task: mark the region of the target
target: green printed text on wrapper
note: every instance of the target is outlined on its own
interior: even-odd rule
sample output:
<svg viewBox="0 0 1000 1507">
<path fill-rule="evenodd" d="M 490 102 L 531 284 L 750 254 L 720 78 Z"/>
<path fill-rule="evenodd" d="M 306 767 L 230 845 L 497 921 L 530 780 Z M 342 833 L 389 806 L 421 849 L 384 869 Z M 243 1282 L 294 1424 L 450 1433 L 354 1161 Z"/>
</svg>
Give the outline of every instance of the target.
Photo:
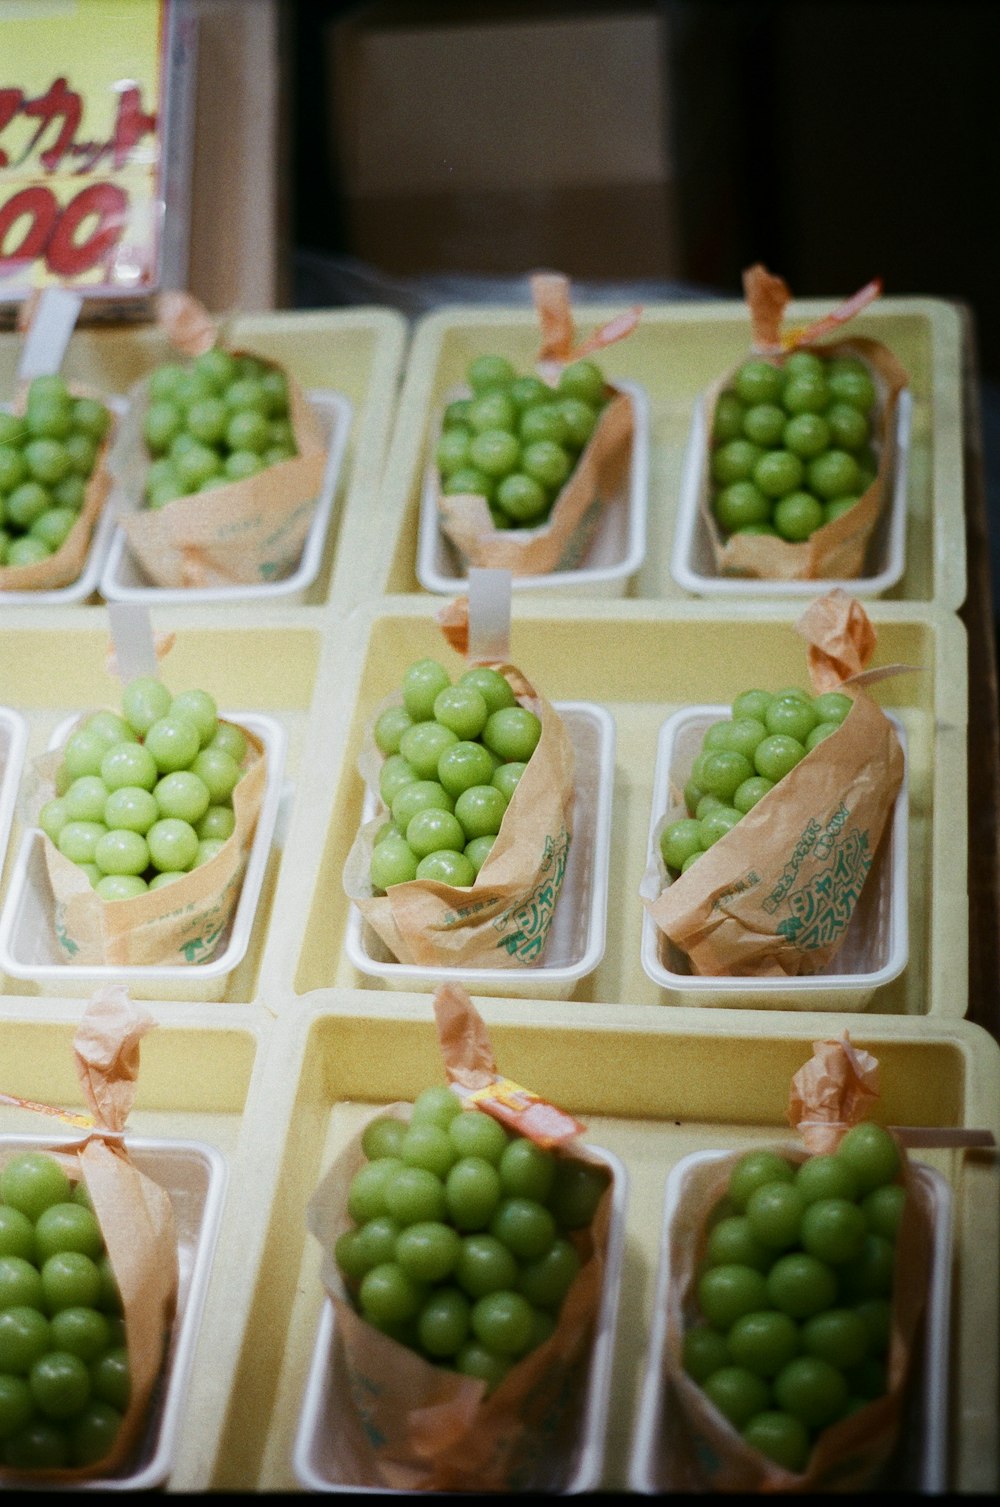
<svg viewBox="0 0 1000 1507">
<path fill-rule="evenodd" d="M 777 932 L 803 951 L 826 948 L 837 941 L 850 923 L 863 887 L 872 866 L 873 856 L 868 829 L 846 828 L 849 813 L 842 804 L 824 828 L 814 821 L 808 824 L 789 860 L 782 878 L 764 902 L 764 909 L 773 914 L 780 908 L 788 912 L 777 924 Z M 800 869 L 807 858 L 824 862 L 824 867 L 810 873 L 802 884 L 796 883 Z"/>
<path fill-rule="evenodd" d="M 537 962 L 543 952 L 555 906 L 564 879 L 570 838 L 564 826 L 556 837 L 546 837 L 542 860 L 539 867 L 539 880 L 531 894 L 523 901 L 496 919 L 494 926 L 501 934 L 498 946 L 526 965 Z"/>
</svg>

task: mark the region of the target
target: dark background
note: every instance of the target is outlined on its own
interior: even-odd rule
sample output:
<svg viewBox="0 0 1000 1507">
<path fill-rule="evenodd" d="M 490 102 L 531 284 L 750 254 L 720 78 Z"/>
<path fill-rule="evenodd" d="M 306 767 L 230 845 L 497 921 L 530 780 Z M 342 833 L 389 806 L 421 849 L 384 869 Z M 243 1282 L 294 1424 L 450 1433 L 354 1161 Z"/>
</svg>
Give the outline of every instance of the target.
<svg viewBox="0 0 1000 1507">
<path fill-rule="evenodd" d="M 842 297 L 879 275 L 887 295 L 923 295 L 962 302 L 974 318 L 986 460 L 995 610 L 1000 596 L 1000 218 L 1000 135 L 997 118 L 1000 5 L 886 0 L 863 3 L 728 3 L 724 0 L 666 0 L 644 5 L 545 3 L 365 5 L 323 0 L 287 0 L 285 20 L 292 77 L 290 214 L 296 306 L 313 307 L 380 301 L 414 315 L 444 300 L 528 297 L 522 276 L 536 266 L 558 266 L 588 293 L 622 285 L 622 264 L 642 297 L 740 297 L 742 268 L 758 260 L 782 275 L 798 297 Z M 662 87 L 668 98 L 671 161 L 669 251 L 661 237 L 630 237 L 624 221 L 618 239 L 588 235 L 587 204 L 569 244 L 552 227 L 567 218 L 554 191 L 496 202 L 489 251 L 470 260 L 476 217 L 491 214 L 490 203 L 453 206 L 439 198 L 430 207 L 440 223 L 459 227 L 430 244 L 411 235 L 406 203 L 380 205 L 380 231 L 362 236 L 350 197 L 348 149 L 329 124 L 338 106 L 330 60 L 331 35 L 348 25 L 479 26 L 487 51 L 490 22 L 636 13 L 655 15 L 663 24 Z M 553 78 L 550 93 L 569 133 L 587 131 L 586 108 L 567 83 Z M 474 80 L 469 79 L 468 111 L 481 129 Z"/>
</svg>

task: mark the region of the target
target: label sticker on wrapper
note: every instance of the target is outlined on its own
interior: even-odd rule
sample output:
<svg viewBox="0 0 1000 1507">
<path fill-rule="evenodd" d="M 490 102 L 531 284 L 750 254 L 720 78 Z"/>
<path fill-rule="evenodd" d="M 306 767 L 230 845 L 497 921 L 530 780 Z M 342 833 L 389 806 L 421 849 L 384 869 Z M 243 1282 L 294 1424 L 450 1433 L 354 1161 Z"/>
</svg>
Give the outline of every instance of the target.
<svg viewBox="0 0 1000 1507">
<path fill-rule="evenodd" d="M 496 569 L 472 567 L 468 572 L 468 640 L 467 657 L 474 663 L 496 662 L 501 664 L 509 659 L 512 595 L 512 572 L 508 569 Z"/>
<path fill-rule="evenodd" d="M 544 1148 L 554 1147 L 575 1138 L 587 1127 L 566 1112 L 506 1077 L 499 1076 L 484 1087 L 471 1090 L 452 1084 L 466 1108 L 477 1108 Z"/>
</svg>

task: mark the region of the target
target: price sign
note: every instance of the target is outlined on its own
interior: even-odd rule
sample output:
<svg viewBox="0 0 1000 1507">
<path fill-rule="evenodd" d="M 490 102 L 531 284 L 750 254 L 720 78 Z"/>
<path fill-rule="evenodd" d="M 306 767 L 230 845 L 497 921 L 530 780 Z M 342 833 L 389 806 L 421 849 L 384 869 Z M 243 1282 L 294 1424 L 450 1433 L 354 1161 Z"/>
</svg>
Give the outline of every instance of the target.
<svg viewBox="0 0 1000 1507">
<path fill-rule="evenodd" d="M 0 302 L 20 301 L 32 290 L 54 284 L 73 287 L 89 296 L 149 295 L 162 283 L 166 204 L 169 198 L 168 105 L 171 78 L 172 0 L 4 0 L 0 54 Z"/>
</svg>

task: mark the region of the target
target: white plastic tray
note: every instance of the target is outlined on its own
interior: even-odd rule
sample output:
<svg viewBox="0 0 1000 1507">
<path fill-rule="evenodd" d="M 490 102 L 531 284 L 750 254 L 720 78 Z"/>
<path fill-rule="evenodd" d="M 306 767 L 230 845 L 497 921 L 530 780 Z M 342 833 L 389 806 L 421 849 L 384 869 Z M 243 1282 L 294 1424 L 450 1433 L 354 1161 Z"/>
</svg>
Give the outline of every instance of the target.
<svg viewBox="0 0 1000 1507">
<path fill-rule="evenodd" d="M 923 1163 L 914 1163 L 914 1172 L 933 1208 L 933 1235 L 928 1294 L 921 1345 L 917 1349 L 918 1364 L 910 1380 L 899 1445 L 882 1477 L 896 1489 L 923 1494 L 947 1491 L 948 1384 L 952 1261 L 952 1197 L 950 1185 L 938 1172 Z M 712 1150 L 691 1154 L 675 1164 L 666 1181 L 652 1327 L 649 1337 L 630 1460 L 629 1487 L 634 1492 L 655 1495 L 671 1492 L 668 1402 L 665 1368 L 666 1302 L 670 1278 L 672 1224 L 687 1176 L 698 1167 L 729 1155 L 725 1150 Z"/>
<path fill-rule="evenodd" d="M 114 493 L 112 488 L 97 519 L 91 537 L 91 543 L 78 579 L 63 587 L 46 590 L 17 591 L 0 589 L 0 608 L 10 605 L 45 606 L 84 602 L 98 591 L 101 576 L 116 528 L 114 512 Z M 115 415 L 120 416 L 125 410 L 125 402 L 121 397 L 104 395 L 101 400 Z M 10 411 L 11 404 L 0 404 L 3 411 Z"/>
<path fill-rule="evenodd" d="M 78 996 L 105 982 L 123 982 L 139 996 L 150 999 L 217 1000 L 224 996 L 227 980 L 248 949 L 256 909 L 275 832 L 282 794 L 286 739 L 284 728 L 272 718 L 245 712 L 223 712 L 219 715 L 254 732 L 265 745 L 268 763 L 264 795 L 236 907 L 214 955 L 208 961 L 188 965 L 126 966 L 75 966 L 62 960 L 52 924 L 52 893 L 43 851 L 44 835 L 36 826 L 23 834 L 12 879 L 0 919 L 0 971 L 15 978 L 31 980 L 47 994 Z M 76 718 L 69 718 L 56 729 L 49 746 L 55 749 L 64 741 Z"/>
<path fill-rule="evenodd" d="M 905 967 L 908 955 L 908 783 L 905 775 L 888 824 L 857 906 L 837 953 L 826 968 L 815 974 L 785 979 L 754 976 L 705 976 L 689 973 L 687 959 L 658 929 L 646 910 L 643 914 L 641 960 L 647 976 L 674 997 L 671 1002 L 729 1006 L 859 1010 L 864 1008 L 878 989 L 896 977 Z M 690 707 L 671 716 L 661 728 L 653 785 L 654 797 L 646 852 L 652 859 L 654 827 L 667 810 L 671 785 L 682 790 L 709 725 L 732 714 L 728 705 Z M 906 736 L 899 720 L 887 712 L 902 746 L 906 758 Z"/>
<path fill-rule="evenodd" d="M 202 588 L 172 588 L 152 586 L 130 552 L 126 532 L 116 524 L 99 584 L 101 595 L 108 601 L 124 601 L 149 604 L 206 604 L 279 599 L 294 603 L 301 602 L 320 571 L 326 539 L 330 528 L 352 416 L 352 404 L 343 394 L 323 389 L 312 389 L 307 393 L 328 441 L 328 457 L 320 493 L 298 565 L 283 579 L 253 585 L 240 584 Z M 111 498 L 113 509 L 138 509 L 138 499 L 127 499 L 119 488 Z"/>
<path fill-rule="evenodd" d="M 546 1475 L 526 1489 L 544 1493 L 577 1494 L 599 1489 L 604 1459 L 612 1367 L 624 1252 L 628 1182 L 625 1166 L 613 1152 L 587 1144 L 587 1150 L 609 1167 L 613 1175 L 611 1218 L 609 1224 L 603 1284 L 590 1356 L 574 1407 L 579 1419 L 572 1433 L 572 1447 L 564 1454 L 554 1448 L 545 1458 Z M 335 1343 L 335 1310 L 328 1298 L 324 1303 L 306 1386 L 294 1450 L 293 1464 L 298 1482 L 309 1491 L 367 1494 L 415 1495 L 424 1493 L 403 1490 L 395 1491 L 358 1481 L 355 1468 L 343 1458 L 341 1397 L 347 1397 L 347 1382 L 341 1350 Z"/>
<path fill-rule="evenodd" d="M 699 498 L 709 453 L 705 397 L 696 401 L 683 467 L 671 567 L 672 578 L 684 589 L 700 596 L 757 597 L 816 596 L 816 580 L 772 580 L 719 574 L 715 564 L 709 532 L 699 509 Z M 823 580 L 824 589 L 843 588 L 858 597 L 878 595 L 897 585 L 903 574 L 905 562 L 907 498 L 912 399 L 909 389 L 901 390 L 897 404 L 895 445 L 889 504 L 883 511 L 871 538 L 863 572 L 855 578 Z"/>
<path fill-rule="evenodd" d="M 125 1144 L 137 1168 L 166 1190 L 172 1202 L 178 1242 L 179 1281 L 177 1307 L 160 1384 L 153 1392 L 147 1426 L 130 1460 L 113 1475 L 91 1478 L 70 1489 L 106 1491 L 139 1491 L 163 1486 L 174 1465 L 195 1350 L 228 1181 L 228 1169 L 224 1158 L 211 1144 L 194 1141 L 136 1138 L 126 1133 Z M 66 1144 L 66 1136 L 35 1135 L 0 1136 L 0 1150 L 10 1152 Z M 18 1488 L 46 1490 L 43 1475 L 26 1472 Z"/>
<path fill-rule="evenodd" d="M 634 382 L 615 379 L 615 385 L 632 396 L 633 428 L 630 464 L 626 482 L 604 506 L 595 535 L 579 568 L 531 576 L 515 576 L 512 581 L 513 590 L 537 589 L 556 590 L 563 594 L 595 596 L 622 596 L 643 562 L 646 551 L 649 462 L 649 405 L 646 390 Z M 449 595 L 463 589 L 467 578 L 459 573 L 455 551 L 439 527 L 437 502 L 438 472 L 431 461 L 425 469 L 420 511 L 417 564 L 417 579 L 426 590 Z M 440 414 L 429 440 L 432 454 L 441 428 Z M 453 397 L 468 396 L 468 389 L 455 389 Z"/>
<path fill-rule="evenodd" d="M 605 950 L 611 812 L 616 740 L 614 720 L 605 708 L 587 702 L 554 703 L 555 709 L 563 718 L 576 755 L 574 826 L 562 887 L 556 904 L 541 964 L 536 967 L 460 970 L 461 980 L 472 994 L 499 995 L 510 998 L 567 999 L 579 981 L 596 968 Z M 386 987 L 404 990 L 429 990 L 455 976 L 456 970 L 404 964 L 394 959 L 355 906 L 351 905 L 345 937 L 345 951 L 359 972 L 380 979 Z M 374 793 L 367 791 L 361 819 L 365 822 L 377 815 L 378 801 Z"/>
<path fill-rule="evenodd" d="M 0 705 L 0 875 L 3 869 L 9 835 L 17 800 L 17 795 L 28 738 L 28 724 L 22 714 Z"/>
</svg>

